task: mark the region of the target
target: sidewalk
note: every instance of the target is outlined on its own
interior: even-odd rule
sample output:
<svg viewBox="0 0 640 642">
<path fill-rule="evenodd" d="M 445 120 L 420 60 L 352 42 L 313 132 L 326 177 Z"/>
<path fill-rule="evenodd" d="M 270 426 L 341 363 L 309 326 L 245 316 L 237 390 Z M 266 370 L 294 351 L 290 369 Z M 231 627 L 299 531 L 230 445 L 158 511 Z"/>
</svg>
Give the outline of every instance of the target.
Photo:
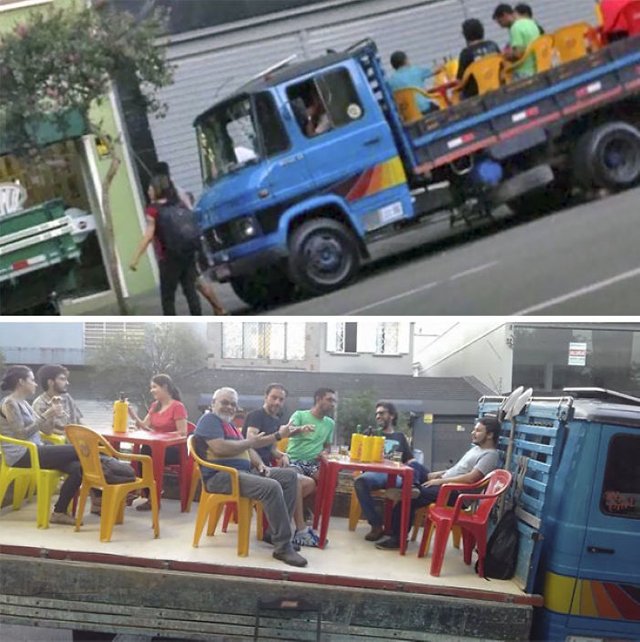
<svg viewBox="0 0 640 642">
<path fill-rule="evenodd" d="M 162 312 L 159 291 L 154 289 L 128 299 L 131 316 L 162 316 Z M 224 307 L 231 314 L 250 314 L 250 309 L 233 292 L 230 286 L 225 284 L 215 284 L 216 291 Z M 119 316 L 119 311 L 115 301 L 113 304 L 98 308 L 86 314 L 92 316 Z M 186 300 L 179 287 L 176 296 L 176 311 L 179 316 L 189 316 L 189 313 Z M 200 296 L 202 307 L 203 316 L 215 316 L 209 303 Z"/>
</svg>

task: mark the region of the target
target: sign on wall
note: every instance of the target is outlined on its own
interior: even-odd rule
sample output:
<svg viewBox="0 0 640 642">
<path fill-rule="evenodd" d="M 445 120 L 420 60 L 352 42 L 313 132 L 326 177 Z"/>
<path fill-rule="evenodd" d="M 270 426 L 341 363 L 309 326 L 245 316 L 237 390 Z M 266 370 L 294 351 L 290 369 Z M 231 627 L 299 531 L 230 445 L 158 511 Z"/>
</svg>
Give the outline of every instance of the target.
<svg viewBox="0 0 640 642">
<path fill-rule="evenodd" d="M 587 343 L 579 342 L 569 342 L 568 366 L 586 366 Z"/>
</svg>

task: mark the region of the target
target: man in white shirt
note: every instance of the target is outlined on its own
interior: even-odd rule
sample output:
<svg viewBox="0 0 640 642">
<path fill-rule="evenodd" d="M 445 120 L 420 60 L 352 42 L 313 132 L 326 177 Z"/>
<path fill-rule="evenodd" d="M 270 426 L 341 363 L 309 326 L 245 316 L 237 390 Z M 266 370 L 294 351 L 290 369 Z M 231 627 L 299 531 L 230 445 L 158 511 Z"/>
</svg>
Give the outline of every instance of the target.
<svg viewBox="0 0 640 642">
<path fill-rule="evenodd" d="M 500 460 L 496 447 L 500 435 L 501 425 L 496 416 L 488 415 L 479 419 L 474 428 L 471 435 L 472 446 L 455 465 L 447 470 L 429 473 L 425 482 L 421 485 L 412 489 L 412 500 L 409 521 L 412 525 L 416 509 L 435 502 L 439 492 L 439 487 L 446 483 L 455 483 L 472 484 L 477 482 L 499 466 Z M 401 505 L 399 501 L 394 508 L 392 518 L 392 532 L 390 537 L 376 544 L 376 548 L 384 550 L 394 550 L 400 548 L 399 535 L 401 531 Z M 456 493 L 452 493 L 449 501 L 455 501 Z"/>
</svg>

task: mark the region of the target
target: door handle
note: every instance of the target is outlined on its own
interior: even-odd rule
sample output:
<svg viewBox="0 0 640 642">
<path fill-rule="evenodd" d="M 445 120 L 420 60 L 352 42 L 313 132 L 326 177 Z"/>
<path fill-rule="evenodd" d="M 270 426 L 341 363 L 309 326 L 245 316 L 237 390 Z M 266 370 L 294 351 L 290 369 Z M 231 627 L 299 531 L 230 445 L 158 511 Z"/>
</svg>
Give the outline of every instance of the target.
<svg viewBox="0 0 640 642">
<path fill-rule="evenodd" d="M 590 553 L 612 554 L 615 554 L 615 549 L 598 547 L 596 546 L 587 546 L 587 551 Z"/>
<path fill-rule="evenodd" d="M 258 192 L 258 196 L 261 198 L 265 198 L 269 196 L 269 190 L 267 189 L 262 189 Z"/>
<path fill-rule="evenodd" d="M 372 146 L 382 141 L 380 137 L 375 137 L 375 138 L 368 140 L 364 142 L 364 146 Z"/>
</svg>

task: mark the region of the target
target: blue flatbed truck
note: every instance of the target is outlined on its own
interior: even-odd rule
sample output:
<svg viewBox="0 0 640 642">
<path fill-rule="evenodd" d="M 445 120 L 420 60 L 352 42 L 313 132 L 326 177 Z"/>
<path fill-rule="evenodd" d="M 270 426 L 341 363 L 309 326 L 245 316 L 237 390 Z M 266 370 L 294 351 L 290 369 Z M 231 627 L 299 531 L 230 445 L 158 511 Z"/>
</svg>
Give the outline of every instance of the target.
<svg viewBox="0 0 640 642">
<path fill-rule="evenodd" d="M 354 278 L 363 263 L 381 254 L 376 250 L 405 228 L 449 210 L 452 222 L 467 226 L 486 221 L 494 207 L 506 203 L 515 210 L 546 207 L 555 198 L 577 187 L 621 189 L 634 185 L 640 178 L 640 36 L 613 43 L 585 57 L 431 114 L 407 126 L 401 121 L 374 42 L 367 39 L 342 52 L 269 70 L 198 116 L 195 125 L 205 188 L 197 206 L 212 276 L 231 285 L 240 298 L 253 307 L 288 300 L 297 289 L 316 294 L 338 289 Z M 319 95 L 325 112 L 325 127 L 318 134 L 309 130 L 309 106 Z"/>
<path fill-rule="evenodd" d="M 520 536 L 515 582 L 528 594 L 543 595 L 544 605 L 534 610 L 531 640 L 586 642 L 640 639 L 640 399 L 600 388 L 565 388 L 562 396 L 533 398 L 514 419 L 513 452 L 510 467 L 515 483 L 515 506 Z M 479 416 L 498 413 L 504 397 L 483 397 L 479 404 Z M 506 450 L 511 430 L 510 422 L 504 421 L 500 449 Z"/>
</svg>

